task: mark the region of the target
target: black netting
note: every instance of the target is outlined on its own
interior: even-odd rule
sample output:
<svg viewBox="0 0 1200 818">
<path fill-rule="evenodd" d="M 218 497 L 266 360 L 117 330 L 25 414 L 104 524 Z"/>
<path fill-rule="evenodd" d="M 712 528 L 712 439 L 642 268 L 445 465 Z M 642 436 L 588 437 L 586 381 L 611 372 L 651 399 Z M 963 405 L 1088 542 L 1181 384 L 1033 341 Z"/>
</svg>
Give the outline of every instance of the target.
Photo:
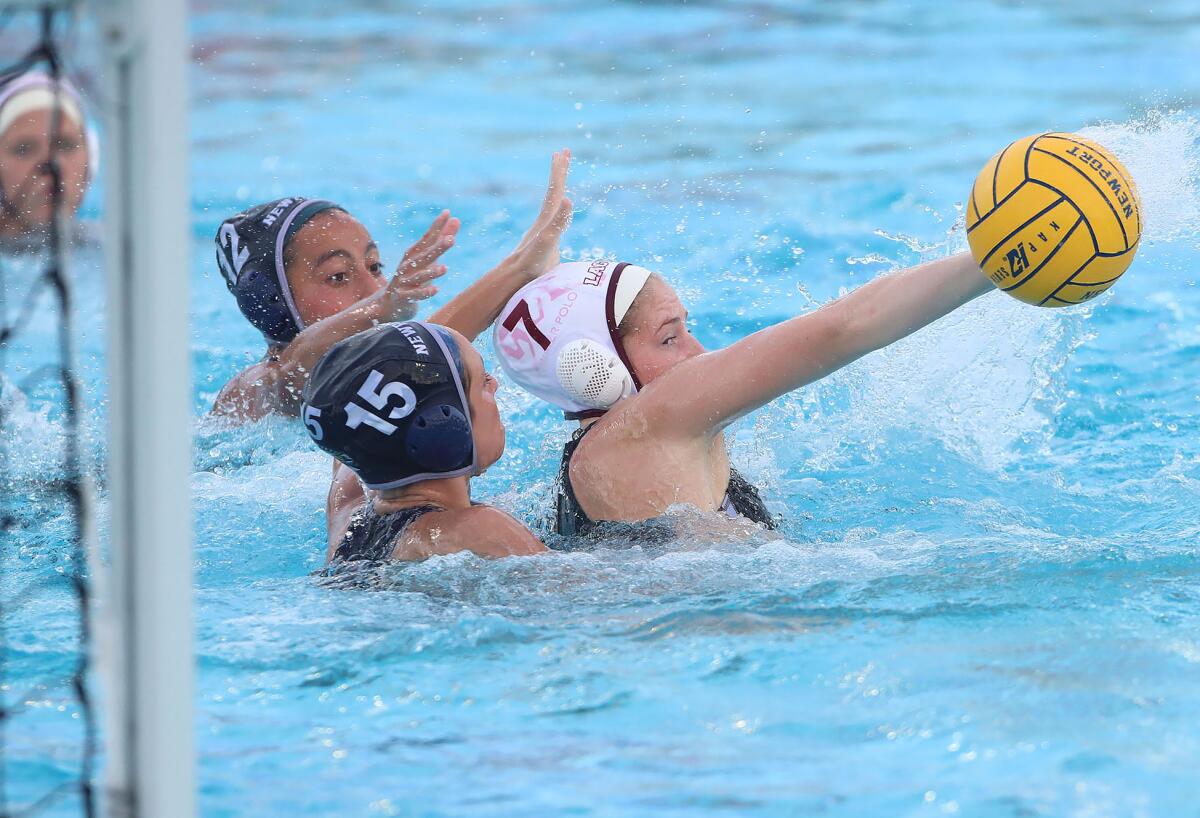
<svg viewBox="0 0 1200 818">
<path fill-rule="evenodd" d="M 8 261 L 0 251 L 0 470 L 0 521 L 0 571 L 7 575 L 0 587 L 0 818 L 42 815 L 76 799 L 84 815 L 96 815 L 93 783 L 98 734 L 88 686 L 90 628 L 86 533 L 90 527 L 90 502 L 81 453 L 81 390 L 74 366 L 72 282 L 67 265 L 67 243 L 74 232 L 73 217 L 65 208 L 57 150 L 61 144 L 62 106 L 54 106 L 49 128 L 49 159 L 45 167 L 56 215 L 43 234 L 34 237 L 39 243 L 37 273 L 7 274 Z M 8 739 L 19 719 L 30 719 L 54 691 L 72 704 L 68 716 L 78 723 L 77 756 L 56 767 L 70 771 L 31 795 L 25 766 L 14 767 Z M 15 395 L 32 391 L 52 395 L 54 418 L 62 427 L 59 469 L 47 470 L 35 489 L 11 468 L 22 459 L 22 436 L 14 422 Z M 63 52 L 73 19 L 65 10 L 0 9 L 0 36 L 30 15 L 33 47 L 0 70 L 0 78 L 38 68 L 58 80 L 64 75 Z M 51 593 L 62 597 L 64 589 L 77 608 L 78 629 L 55 675 L 29 683 L 24 656 L 38 636 L 28 625 Z M 28 557 L 23 534 L 32 514 L 62 514 L 64 537 L 53 544 L 60 552 L 33 571 L 18 562 Z M 9 353 L 29 327 L 34 315 L 47 306 L 53 310 L 57 325 L 52 335 L 50 363 L 31 364 Z M 22 662 L 18 684 L 10 682 L 9 665 Z"/>
</svg>

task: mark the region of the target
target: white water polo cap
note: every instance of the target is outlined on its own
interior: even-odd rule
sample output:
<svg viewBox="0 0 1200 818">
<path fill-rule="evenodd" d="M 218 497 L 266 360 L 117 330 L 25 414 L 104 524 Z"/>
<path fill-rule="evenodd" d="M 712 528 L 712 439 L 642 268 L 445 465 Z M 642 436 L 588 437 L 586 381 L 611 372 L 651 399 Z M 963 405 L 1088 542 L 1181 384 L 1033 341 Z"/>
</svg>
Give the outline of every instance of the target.
<svg viewBox="0 0 1200 818">
<path fill-rule="evenodd" d="M 494 345 L 504 372 L 524 390 L 563 409 L 569 420 L 597 415 L 642 387 L 627 360 L 617 328 L 652 272 L 636 265 L 605 260 L 563 263 L 526 285 L 511 298 L 494 326 Z"/>
</svg>

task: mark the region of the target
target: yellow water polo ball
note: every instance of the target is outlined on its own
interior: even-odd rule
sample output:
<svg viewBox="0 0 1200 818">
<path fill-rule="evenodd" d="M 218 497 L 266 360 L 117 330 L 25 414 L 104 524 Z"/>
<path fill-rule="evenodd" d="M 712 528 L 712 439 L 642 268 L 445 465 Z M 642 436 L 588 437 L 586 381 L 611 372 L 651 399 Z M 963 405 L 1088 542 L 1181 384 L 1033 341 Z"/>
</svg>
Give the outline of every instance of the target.
<svg viewBox="0 0 1200 818">
<path fill-rule="evenodd" d="M 1108 289 L 1126 271 L 1136 252 L 1142 232 L 1140 205 L 1134 183 L 1126 168 L 1107 149 L 1088 139 L 1070 133 L 1046 133 L 1017 140 L 992 158 L 977 177 L 967 207 L 967 236 L 973 257 L 996 287 L 1022 301 L 1039 306 L 1058 307 L 1086 302 Z"/>
</svg>

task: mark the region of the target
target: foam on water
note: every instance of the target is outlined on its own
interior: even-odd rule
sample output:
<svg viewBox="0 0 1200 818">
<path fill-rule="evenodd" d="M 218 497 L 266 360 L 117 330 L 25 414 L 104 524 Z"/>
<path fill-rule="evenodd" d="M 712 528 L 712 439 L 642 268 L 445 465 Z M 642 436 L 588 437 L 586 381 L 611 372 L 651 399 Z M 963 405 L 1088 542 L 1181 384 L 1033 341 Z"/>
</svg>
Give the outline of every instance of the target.
<svg viewBox="0 0 1200 818">
<path fill-rule="evenodd" d="M 51 417 L 52 405 L 46 402 L 32 403 L 11 381 L 0 376 L 0 417 L 4 422 L 5 440 L 0 449 L 0 475 L 19 483 L 53 478 L 62 474 L 63 431 L 60 423 Z"/>
<path fill-rule="evenodd" d="M 995 293 L 803 391 L 784 400 L 780 418 L 803 447 L 810 449 L 807 466 L 815 470 L 827 468 L 854 449 L 876 459 L 889 456 L 881 449 L 895 430 L 907 430 L 934 441 L 994 472 L 1021 455 L 1021 448 L 1038 446 L 1052 430 L 1052 415 L 1063 391 L 1055 377 L 1087 336 L 1085 311 L 1063 316 L 1033 311 Z"/>
<path fill-rule="evenodd" d="M 1194 245 L 1200 242 L 1200 120 L 1185 112 L 1174 110 L 1153 110 L 1144 117 L 1125 123 L 1107 123 L 1082 129 L 1080 133 L 1111 149 L 1126 166 L 1135 180 L 1142 206 L 1144 225 L 1143 241 L 1148 244 L 1181 241 Z"/>
</svg>

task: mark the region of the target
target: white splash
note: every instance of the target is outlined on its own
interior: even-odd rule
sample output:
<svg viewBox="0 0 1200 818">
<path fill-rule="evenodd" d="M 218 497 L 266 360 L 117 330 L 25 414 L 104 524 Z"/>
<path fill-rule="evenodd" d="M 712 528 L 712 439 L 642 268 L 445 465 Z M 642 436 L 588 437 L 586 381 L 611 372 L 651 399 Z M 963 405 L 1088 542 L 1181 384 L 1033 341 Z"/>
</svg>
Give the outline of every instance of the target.
<svg viewBox="0 0 1200 818">
<path fill-rule="evenodd" d="M 1140 196 L 1144 223 L 1144 241 L 1148 243 L 1187 240 L 1200 245 L 1200 119 L 1175 111 L 1152 111 L 1143 118 L 1125 123 L 1105 123 L 1082 129 L 1080 133 L 1112 150 L 1132 174 Z"/>
</svg>

